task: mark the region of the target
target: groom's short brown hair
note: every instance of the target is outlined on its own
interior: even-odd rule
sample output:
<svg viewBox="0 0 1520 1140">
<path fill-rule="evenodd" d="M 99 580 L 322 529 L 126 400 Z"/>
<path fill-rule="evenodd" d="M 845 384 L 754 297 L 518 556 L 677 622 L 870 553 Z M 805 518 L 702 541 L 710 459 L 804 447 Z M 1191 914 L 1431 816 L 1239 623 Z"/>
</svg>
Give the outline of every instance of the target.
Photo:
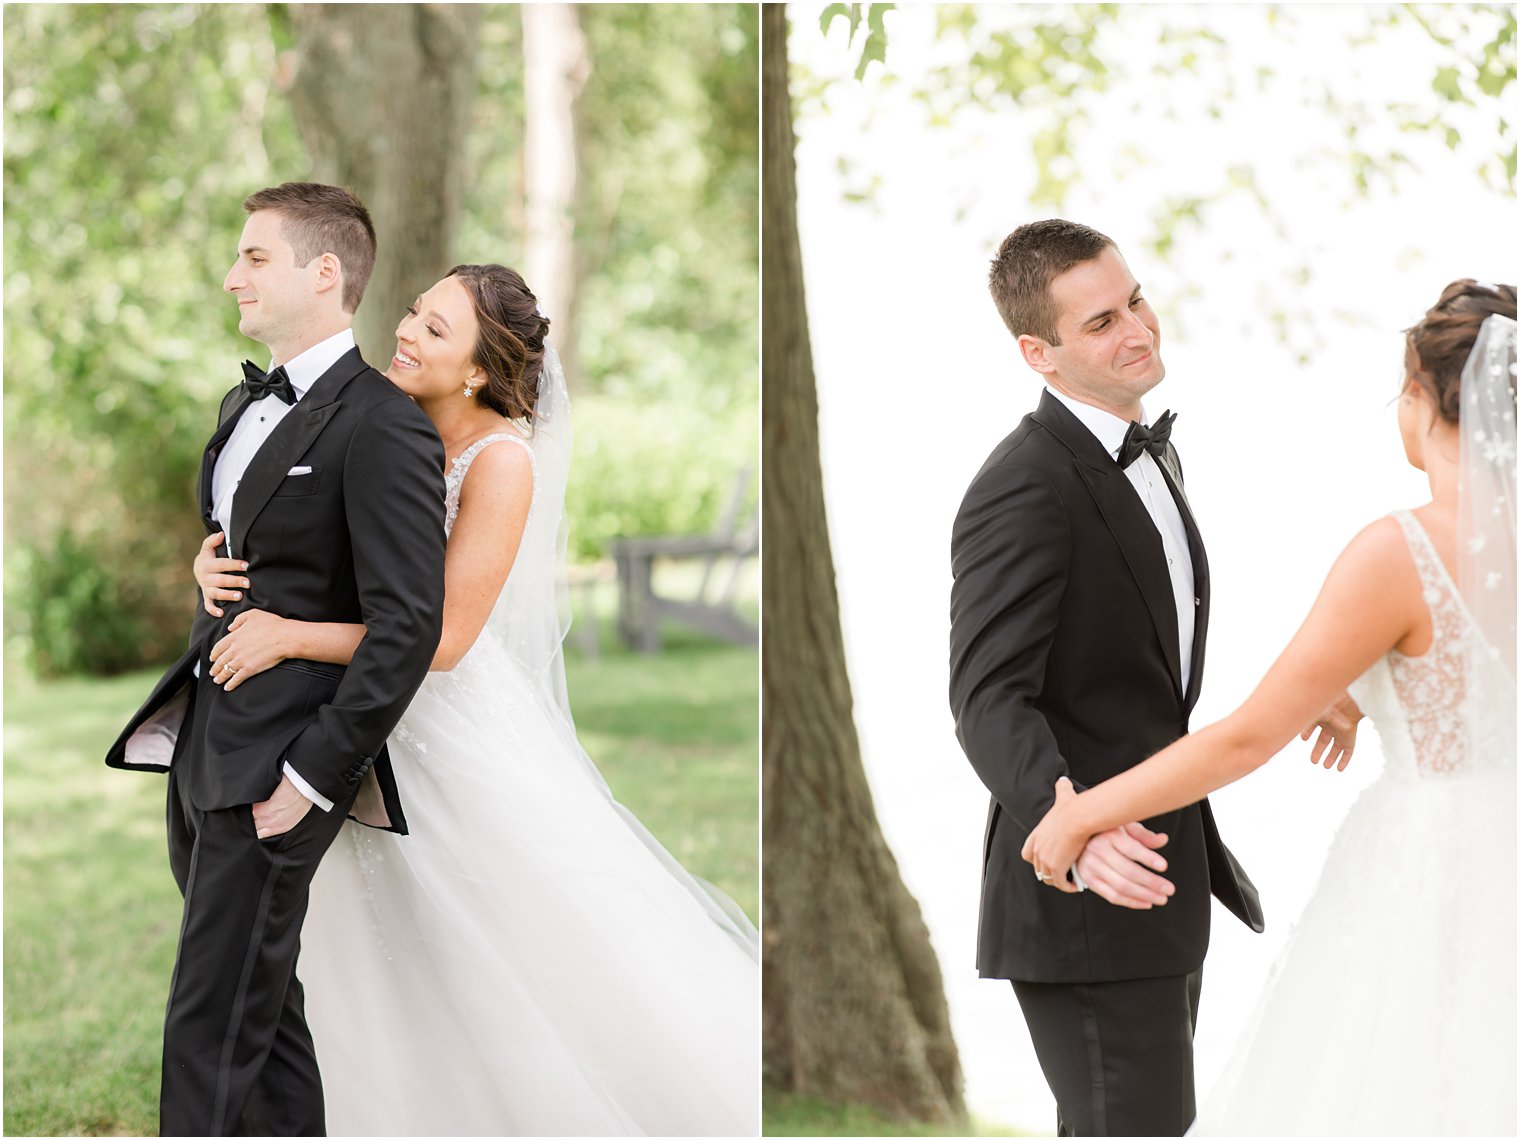
<svg viewBox="0 0 1520 1140">
<path fill-rule="evenodd" d="M 249 214 L 265 209 L 282 215 L 281 233 L 292 247 L 298 268 L 324 253 L 333 253 L 341 265 L 343 285 L 342 308 L 351 314 L 357 310 L 374 267 L 376 248 L 375 231 L 366 207 L 353 193 L 342 187 L 313 183 L 288 182 L 261 190 L 244 199 L 243 208 Z"/>
<path fill-rule="evenodd" d="M 1090 227 L 1061 219 L 1048 219 L 1021 225 L 1004 239 L 990 267 L 989 287 L 1000 316 L 1015 338 L 1026 333 L 1040 338 L 1052 345 L 1059 345 L 1058 315 L 1048 287 L 1055 278 L 1078 263 L 1096 258 L 1105 248 L 1117 246 L 1109 237 Z"/>
</svg>

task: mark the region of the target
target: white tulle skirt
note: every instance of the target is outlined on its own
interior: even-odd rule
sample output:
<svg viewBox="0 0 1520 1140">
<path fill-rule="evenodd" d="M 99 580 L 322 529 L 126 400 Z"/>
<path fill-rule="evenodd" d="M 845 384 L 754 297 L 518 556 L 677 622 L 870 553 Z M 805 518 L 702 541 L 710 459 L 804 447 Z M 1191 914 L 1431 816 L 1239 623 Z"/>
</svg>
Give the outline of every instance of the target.
<svg viewBox="0 0 1520 1140">
<path fill-rule="evenodd" d="M 454 672 L 430 675 L 389 744 L 412 834 L 402 837 L 347 823 L 315 879 L 298 971 L 323 1077 L 329 1132 L 339 1135 L 757 1135 L 759 1127 L 759 976 L 749 932 L 739 933 L 607 792 L 586 761 L 563 714 L 486 634 Z"/>
<path fill-rule="evenodd" d="M 1265 992 L 1223 1076 L 1206 1098 L 1191 1135 L 1514 1136 L 1516 1128 L 1516 969 L 1515 786 L 1512 768 L 1489 774 L 1386 774 L 1359 797 L 1337 834 L 1317 888 L 1272 971 Z"/>
</svg>

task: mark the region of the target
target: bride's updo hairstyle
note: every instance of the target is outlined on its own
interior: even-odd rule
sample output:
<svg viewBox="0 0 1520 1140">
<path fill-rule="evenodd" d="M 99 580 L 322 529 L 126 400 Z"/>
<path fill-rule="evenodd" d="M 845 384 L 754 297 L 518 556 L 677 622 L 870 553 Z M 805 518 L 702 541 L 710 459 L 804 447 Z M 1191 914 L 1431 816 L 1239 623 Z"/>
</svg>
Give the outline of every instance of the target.
<svg viewBox="0 0 1520 1140">
<path fill-rule="evenodd" d="M 1516 289 L 1514 285 L 1496 285 L 1460 278 L 1445 287 L 1438 301 L 1417 324 L 1406 330 L 1405 369 L 1408 383 L 1417 383 L 1431 398 L 1442 421 L 1457 424 L 1461 402 L 1460 384 L 1462 372 L 1484 320 L 1491 315 L 1498 314 L 1514 319 L 1516 315 Z M 1514 395 L 1514 381 L 1511 377 L 1511 399 Z"/>
<path fill-rule="evenodd" d="M 498 264 L 466 265 L 452 267 L 447 276 L 457 277 L 468 293 L 480 328 L 472 358 L 488 378 L 476 397 L 482 405 L 512 420 L 532 421 L 550 321 L 539 313 L 537 300 L 517 271 Z"/>
</svg>

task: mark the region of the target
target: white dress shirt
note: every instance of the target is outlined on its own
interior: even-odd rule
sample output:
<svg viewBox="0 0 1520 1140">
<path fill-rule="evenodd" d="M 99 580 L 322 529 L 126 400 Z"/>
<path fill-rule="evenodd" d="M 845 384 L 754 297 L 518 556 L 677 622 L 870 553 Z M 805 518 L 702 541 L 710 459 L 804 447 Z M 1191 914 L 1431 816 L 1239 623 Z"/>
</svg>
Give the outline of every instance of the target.
<svg viewBox="0 0 1520 1140">
<path fill-rule="evenodd" d="M 293 407 L 273 394 L 251 403 L 240 418 L 220 452 L 215 464 L 212 481 L 213 514 L 223 533 L 230 536 L 235 493 L 251 460 Z M 352 329 L 345 329 L 306 350 L 284 365 L 298 403 L 316 381 L 356 344 Z M 324 811 L 332 811 L 333 802 L 312 788 L 287 762 L 282 769 L 299 791 Z"/>
<path fill-rule="evenodd" d="M 1124 471 L 1159 533 L 1166 558 L 1177 613 L 1182 686 L 1186 693 L 1190 677 L 1192 644 L 1194 635 L 1197 599 L 1186 530 L 1180 511 L 1168 488 L 1160 468 L 1148 451 L 1143 451 Z M 1082 403 L 1050 388 L 1046 389 L 1074 414 L 1116 461 L 1129 423 L 1107 411 Z M 1149 423 L 1142 406 L 1142 423 Z"/>
</svg>

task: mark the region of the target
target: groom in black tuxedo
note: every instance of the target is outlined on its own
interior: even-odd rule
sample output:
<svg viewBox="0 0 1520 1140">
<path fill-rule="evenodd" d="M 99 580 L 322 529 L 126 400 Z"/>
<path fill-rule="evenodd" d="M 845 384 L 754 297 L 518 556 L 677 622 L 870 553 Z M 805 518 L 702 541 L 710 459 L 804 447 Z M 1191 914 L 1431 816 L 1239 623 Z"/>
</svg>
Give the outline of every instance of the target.
<svg viewBox="0 0 1520 1140">
<path fill-rule="evenodd" d="M 1207 801 L 1092 838 L 1073 870 L 1081 894 L 1046 889 L 1019 855 L 1025 838 L 1053 802 L 1057 778 L 1069 777 L 1079 791 L 1124 771 L 1186 733 L 1201 682 L 1209 601 L 1208 567 L 1200 534 L 1187 502 L 1168 415 L 1146 425 L 1140 398 L 1163 379 L 1159 324 L 1113 241 L 1087 226 L 1051 219 L 1022 226 L 1005 239 L 990 272 L 992 297 L 1026 361 L 1048 384 L 1037 407 L 993 450 L 967 491 L 954 525 L 950 698 L 961 746 L 992 795 L 985 839 L 978 963 L 981 976 L 1011 979 L 1057 1105 L 1059 1135 L 1180 1135 L 1195 1117 L 1192 1046 L 1213 895 L 1255 931 L 1264 928 L 1256 889 L 1220 839 Z"/>
<path fill-rule="evenodd" d="M 245 380 L 225 397 L 200 470 L 200 510 L 208 533 L 225 533 L 224 555 L 247 564 L 248 587 L 217 616 L 198 609 L 187 652 L 166 672 L 106 757 L 110 766 L 168 772 L 169 856 L 185 905 L 166 1013 L 160 1110 L 162 1135 L 322 1135 L 325 1130 L 321 1081 L 295 969 L 311 876 L 348 815 L 404 834 L 405 820 L 384 744 L 428 670 L 442 630 L 444 544 L 443 448 L 428 418 L 409 398 L 361 359 L 350 327 L 374 262 L 375 238 L 367 211 L 351 193 L 333 186 L 289 183 L 251 195 L 237 259 L 223 286 L 238 301 L 241 332 L 269 346 L 274 362 L 268 375 L 245 363 Z M 227 693 L 211 676 L 208 654 L 238 613 L 249 607 L 312 622 L 364 623 L 368 631 L 347 667 L 288 659 Z"/>
</svg>

